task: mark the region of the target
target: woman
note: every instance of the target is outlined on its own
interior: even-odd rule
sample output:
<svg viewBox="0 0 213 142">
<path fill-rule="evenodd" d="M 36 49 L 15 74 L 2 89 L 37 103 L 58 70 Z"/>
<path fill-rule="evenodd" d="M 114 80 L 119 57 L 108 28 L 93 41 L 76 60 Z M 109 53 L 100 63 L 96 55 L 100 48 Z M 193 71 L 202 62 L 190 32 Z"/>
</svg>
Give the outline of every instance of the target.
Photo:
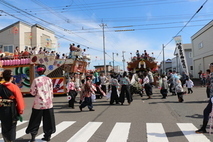
<svg viewBox="0 0 213 142">
<path fill-rule="evenodd" d="M 160 88 L 161 88 L 160 92 L 162 95 L 162 99 L 166 99 L 168 93 L 168 89 L 169 87 L 167 81 L 168 83 L 167 77 L 165 75 L 161 75 L 161 81 Z"/>
<path fill-rule="evenodd" d="M 94 94 L 94 89 L 93 89 L 91 81 L 91 77 L 89 76 L 87 76 L 86 79 L 86 83 L 84 87 L 84 93 L 83 98 L 84 96 L 84 101 L 82 103 L 79 107 L 80 111 L 82 111 L 82 108 L 86 107 L 87 105 L 88 107 L 90 112 L 91 111 L 95 111 L 93 108 L 91 95 L 92 95 L 93 92 Z"/>
<path fill-rule="evenodd" d="M 115 73 L 110 77 L 113 79 L 110 80 L 111 94 L 110 101 L 110 105 L 112 105 L 114 104 L 115 101 L 117 105 L 118 103 L 119 105 L 119 101 L 118 92 L 117 91 L 120 85 L 119 84 L 117 79 L 117 75 Z"/>
<path fill-rule="evenodd" d="M 123 76 L 120 80 L 121 89 L 120 98 L 121 105 L 123 105 L 123 104 L 125 100 L 125 96 L 127 98 L 128 104 L 131 104 L 132 100 L 132 96 L 130 92 L 130 81 L 128 77 L 127 76 L 127 72 L 125 72 L 124 71 Z"/>
<path fill-rule="evenodd" d="M 142 83 L 143 81 L 142 85 L 145 89 L 146 94 L 148 97 L 148 99 L 151 99 L 152 91 L 151 84 L 150 86 L 150 81 L 148 76 L 148 72 L 146 72 L 142 75 L 144 76 L 143 79 Z"/>
<path fill-rule="evenodd" d="M 69 78 L 71 79 L 70 82 L 67 83 L 67 88 L 66 86 L 67 90 L 67 95 L 71 96 L 71 99 L 67 102 L 69 103 L 69 107 L 73 108 L 74 109 L 75 98 L 77 95 L 75 84 L 74 79 L 73 77 Z"/>
<path fill-rule="evenodd" d="M 24 100 L 21 92 L 19 87 L 16 85 L 12 83 L 13 79 L 11 70 L 4 70 L 4 72 L 2 73 L 3 79 L 6 81 L 2 84 L 0 84 L 0 99 L 1 97 L 0 104 L 0 118 L 2 131 L 2 135 L 5 142 L 14 142 L 16 138 L 16 133 L 17 117 L 24 112 Z"/>
<path fill-rule="evenodd" d="M 31 141 L 29 142 L 35 142 L 35 136 L 37 135 L 42 118 L 43 116 L 43 126 L 44 136 L 41 140 L 50 141 L 51 135 L 56 131 L 55 124 L 55 119 L 53 107 L 53 100 L 52 102 L 53 96 L 53 84 L 51 79 L 45 75 L 44 76 L 44 71 L 45 73 L 46 69 L 45 65 L 38 65 L 36 71 L 37 72 L 39 76 L 33 80 L 32 85 L 31 83 L 30 93 L 35 97 L 32 109 L 32 111 L 28 126 L 26 130 L 26 133 L 29 134 L 30 132 L 31 136 Z"/>
<path fill-rule="evenodd" d="M 101 84 L 101 89 L 106 95 L 106 84 L 108 80 L 104 73 L 101 73 L 100 78 L 101 82 L 100 80 Z M 104 95 L 102 92 L 101 94 L 102 98 Z"/>
<path fill-rule="evenodd" d="M 178 98 L 179 103 L 180 102 L 183 102 L 184 101 L 183 97 L 184 93 L 185 93 L 183 89 L 182 84 L 178 76 L 175 78 L 175 90 L 177 94 Z"/>
</svg>

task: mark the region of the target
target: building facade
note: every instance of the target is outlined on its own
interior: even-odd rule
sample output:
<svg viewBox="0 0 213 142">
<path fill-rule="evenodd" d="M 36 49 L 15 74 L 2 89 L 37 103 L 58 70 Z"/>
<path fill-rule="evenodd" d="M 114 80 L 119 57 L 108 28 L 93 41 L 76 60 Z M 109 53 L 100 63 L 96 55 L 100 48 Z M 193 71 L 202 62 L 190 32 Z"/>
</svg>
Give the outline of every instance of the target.
<svg viewBox="0 0 213 142">
<path fill-rule="evenodd" d="M 158 71 L 161 74 L 166 74 L 167 72 L 172 69 L 172 60 L 171 59 L 167 59 L 165 62 L 165 63 L 163 61 L 160 63 L 160 69 Z M 163 68 L 166 69 L 163 71 Z M 165 66 L 165 67 L 162 67 Z M 163 63 L 164 63 L 164 64 Z"/>
<path fill-rule="evenodd" d="M 209 68 L 209 64 L 213 62 L 213 20 L 210 22 L 201 29 L 191 37 L 192 44 L 193 50 L 192 49 L 193 59 L 193 67 L 194 65 L 193 75 L 195 78 L 199 78 L 198 72 L 201 70 L 203 72 L 204 72 Z"/>
<path fill-rule="evenodd" d="M 37 47 L 36 51 L 37 50 L 38 51 L 40 47 L 44 47 L 48 50 L 52 50 L 57 51 L 58 44 L 57 39 L 54 32 L 50 30 L 40 26 L 36 24 L 34 25 L 29 25 L 25 23 L 19 21 L 11 25 L 0 30 L 0 47 L 2 52 L 8 52 L 13 53 L 15 48 L 15 47 L 19 47 L 20 51 L 24 51 L 26 48 L 26 47 L 30 48 L 33 47 Z"/>
</svg>

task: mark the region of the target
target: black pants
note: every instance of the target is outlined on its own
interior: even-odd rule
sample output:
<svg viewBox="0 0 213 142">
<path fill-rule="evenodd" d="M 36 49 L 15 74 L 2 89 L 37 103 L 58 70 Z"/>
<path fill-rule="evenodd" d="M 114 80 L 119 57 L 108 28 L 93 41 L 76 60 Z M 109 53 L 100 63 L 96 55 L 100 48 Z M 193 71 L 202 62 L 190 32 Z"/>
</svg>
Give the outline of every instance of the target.
<svg viewBox="0 0 213 142">
<path fill-rule="evenodd" d="M 32 134 L 37 135 L 42 118 L 43 116 L 43 131 L 45 135 L 45 137 L 50 137 L 53 132 L 54 134 L 56 130 L 55 125 L 55 120 L 53 108 L 49 109 L 45 109 L 39 110 L 41 109 L 34 109 L 33 107 L 29 123 L 27 128 L 26 131 L 27 134 L 31 133 Z"/>
<path fill-rule="evenodd" d="M 74 107 L 75 99 L 77 95 L 77 92 L 75 90 L 71 90 L 70 89 L 69 94 L 71 97 L 72 98 L 68 101 L 69 107 L 75 108 Z"/>
<path fill-rule="evenodd" d="M 212 103 L 210 98 L 209 101 L 209 102 L 205 109 L 204 108 L 203 115 L 203 119 L 204 121 L 208 121 L 209 120 L 209 116 L 212 110 Z"/>
<path fill-rule="evenodd" d="M 113 104 L 115 101 L 117 105 L 119 102 L 119 100 L 117 92 L 117 87 L 116 86 L 112 86 L 111 85 L 112 89 L 110 100 L 110 104 Z"/>
<path fill-rule="evenodd" d="M 17 122 L 18 121 L 14 120 L 13 114 L 14 115 L 12 111 L 11 107 L 0 107 L 0 116 L 1 126 L 2 132 L 3 138 L 4 136 L 7 140 L 12 141 L 14 141 L 16 138 L 16 126 Z"/>
<path fill-rule="evenodd" d="M 168 90 L 166 89 L 161 89 L 160 92 L 162 94 L 163 98 L 166 98 L 168 93 Z"/>
<path fill-rule="evenodd" d="M 92 109 L 93 107 L 92 102 L 92 98 L 90 97 L 85 97 L 84 100 L 80 106 L 82 108 L 86 107 L 87 105 L 88 107 L 88 109 Z"/>
<path fill-rule="evenodd" d="M 210 88 L 208 86 L 206 89 L 207 98 L 210 98 Z"/>
<path fill-rule="evenodd" d="M 193 93 L 193 90 L 191 88 L 187 88 L 188 90 L 188 94 L 191 93 Z"/>
<path fill-rule="evenodd" d="M 183 102 L 184 101 L 183 96 L 184 92 L 177 92 L 177 97 L 178 95 L 179 102 Z"/>
<path fill-rule="evenodd" d="M 130 91 L 130 86 L 128 85 L 122 85 L 121 89 L 120 98 L 121 99 L 119 99 L 121 103 L 124 103 L 125 99 L 126 96 L 128 103 L 131 103 L 132 101 L 132 97 Z"/>
<path fill-rule="evenodd" d="M 147 96 L 151 96 L 153 94 L 152 91 L 152 86 L 148 83 L 149 84 L 145 84 L 144 88 L 145 86 L 145 91 Z"/>
</svg>

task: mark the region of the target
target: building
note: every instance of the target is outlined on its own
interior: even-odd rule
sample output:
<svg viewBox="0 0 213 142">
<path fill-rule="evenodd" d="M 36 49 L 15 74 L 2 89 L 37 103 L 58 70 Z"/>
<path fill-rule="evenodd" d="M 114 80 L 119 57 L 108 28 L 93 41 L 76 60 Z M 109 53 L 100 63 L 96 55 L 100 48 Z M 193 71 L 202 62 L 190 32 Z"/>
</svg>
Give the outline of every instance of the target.
<svg viewBox="0 0 213 142">
<path fill-rule="evenodd" d="M 199 78 L 198 72 L 201 70 L 203 72 L 204 72 L 209 68 L 209 64 L 213 62 L 213 38 L 212 40 L 213 34 L 213 20 L 210 22 L 202 28 L 191 37 L 192 44 L 193 64 L 194 68 L 193 72 L 193 76 L 196 78 Z"/>
<path fill-rule="evenodd" d="M 194 74 L 193 73 L 193 65 L 192 50 L 192 45 L 190 44 L 182 44 L 182 48 L 183 48 L 185 54 L 184 54 L 187 65 L 187 68 L 190 75 Z M 183 71 L 182 65 L 180 61 L 180 58 L 178 54 L 178 50 L 176 46 L 174 53 L 175 57 L 172 60 L 172 70 L 175 70 L 181 74 Z"/>
<path fill-rule="evenodd" d="M 58 43 L 57 44 L 57 39 L 54 32 L 48 29 L 36 24 L 34 25 L 29 25 L 25 23 L 19 21 L 15 23 L 4 28 L 0 30 L 0 45 L 1 49 L 0 50 L 3 52 L 8 52 L 13 53 L 16 46 L 17 47 L 18 46 L 20 50 L 20 51 L 24 51 L 26 48 L 37 47 L 36 51 L 37 50 L 38 51 L 40 47 L 44 47 L 48 50 L 52 50 L 57 51 L 57 47 Z"/>
<path fill-rule="evenodd" d="M 104 72 L 104 65 L 96 65 L 98 66 L 94 66 L 95 70 L 98 72 Z M 106 73 L 110 72 L 111 70 L 112 72 L 113 67 L 110 65 L 106 65 Z"/>
<path fill-rule="evenodd" d="M 159 73 L 161 74 L 165 73 L 164 74 L 168 72 L 168 71 L 172 69 L 172 60 L 171 59 L 167 59 L 165 62 L 164 66 L 166 67 L 164 67 L 165 71 L 163 71 L 163 60 L 160 64 L 160 68 Z"/>
</svg>

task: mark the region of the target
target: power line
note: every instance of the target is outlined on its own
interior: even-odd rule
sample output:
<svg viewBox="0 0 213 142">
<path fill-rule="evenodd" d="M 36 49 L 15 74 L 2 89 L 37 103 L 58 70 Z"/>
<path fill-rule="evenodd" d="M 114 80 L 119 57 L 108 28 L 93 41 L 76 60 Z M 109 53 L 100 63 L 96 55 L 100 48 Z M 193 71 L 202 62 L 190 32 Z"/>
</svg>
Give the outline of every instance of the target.
<svg viewBox="0 0 213 142">
<path fill-rule="evenodd" d="M 173 37 L 165 46 L 164 44 L 164 48 L 173 41 L 173 38 L 179 35 L 179 33 L 183 31 L 183 30 L 189 23 L 200 11 L 203 7 L 208 1 L 209 0 L 206 0 L 195 13 L 188 21 L 177 33 L 174 37 L 173 35 Z M 162 52 L 163 51 L 161 51 L 158 57 L 159 57 Z M 188 25 L 188 27 L 189 27 L 189 26 Z"/>
<path fill-rule="evenodd" d="M 163 0 L 160 1 L 158 0 L 147 1 L 135 0 L 128 1 L 130 0 L 125 1 L 123 0 L 121 1 L 108 1 L 104 2 L 94 3 L 87 4 L 87 8 L 90 8 L 92 10 L 105 9 L 114 8 L 135 7 L 141 6 L 154 5 L 166 4 L 179 3 L 188 2 L 184 0 L 175 1 Z M 62 12 L 67 12 L 71 10 L 74 11 L 82 11 L 81 7 L 82 8 L 84 8 L 84 5 L 80 5 L 80 6 L 72 4 L 72 9 L 70 5 L 69 5 L 54 7 L 52 7 L 52 9 L 59 10 Z M 30 11 L 34 11 L 34 10 L 38 13 L 44 12 L 47 10 L 41 9 L 35 8 L 37 9 L 29 9 Z M 28 10 L 27 8 L 26 10 Z M 164 1 L 166 2 L 163 2 Z"/>
<path fill-rule="evenodd" d="M 3 0 L 0 1 L 1 2 L 3 2 L 1 3 L 12 8 L 13 9 L 18 10 L 19 13 L 22 13 L 20 12 L 27 14 L 27 17 L 29 15 L 36 19 L 37 19 L 43 22 L 53 26 L 70 34 L 74 34 L 79 37 L 91 43 L 91 42 L 84 38 L 76 34 L 71 31 L 66 29 L 54 24 L 43 19 L 33 15 L 15 6 L 10 4 L 10 3 L 7 2 Z"/>
<path fill-rule="evenodd" d="M 178 36 L 179 34 L 189 23 L 199 12 L 207 2 L 209 0 L 206 0 L 200 7 L 196 12 L 189 20 L 180 30 L 178 33 L 177 31 L 177 33 L 174 37 Z M 173 38 L 164 46 L 165 48 L 169 43 L 173 41 Z"/>
</svg>

